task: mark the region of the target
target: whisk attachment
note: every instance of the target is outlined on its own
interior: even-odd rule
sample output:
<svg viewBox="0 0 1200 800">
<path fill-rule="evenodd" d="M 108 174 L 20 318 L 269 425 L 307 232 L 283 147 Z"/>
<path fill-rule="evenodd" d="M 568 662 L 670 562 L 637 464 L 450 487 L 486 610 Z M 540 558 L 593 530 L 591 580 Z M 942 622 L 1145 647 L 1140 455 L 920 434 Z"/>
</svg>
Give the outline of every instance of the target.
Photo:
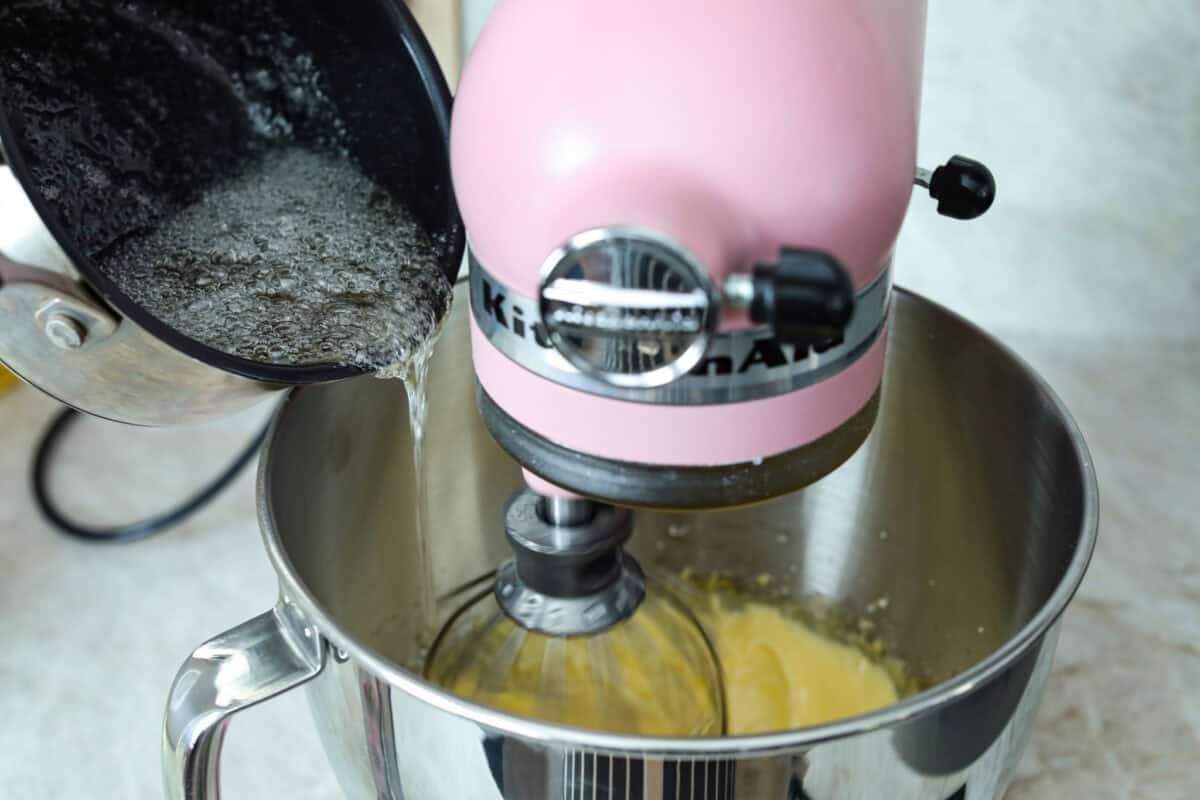
<svg viewBox="0 0 1200 800">
<path fill-rule="evenodd" d="M 554 636 L 580 636 L 602 632 L 632 615 L 645 596 L 645 577 L 639 565 L 621 549 L 633 531 L 631 511 L 588 501 L 541 497 L 526 490 L 513 496 L 505 508 L 505 531 L 516 557 L 502 566 L 498 572 L 495 590 L 500 607 L 523 628 Z"/>
<path fill-rule="evenodd" d="M 515 557 L 500 568 L 493 589 L 473 599 L 449 621 L 432 649 L 426 667 L 426 677 L 457 694 L 514 713 L 580 727 L 654 736 L 717 736 L 725 732 L 724 696 L 715 652 L 695 617 L 666 587 L 645 575 L 640 565 L 622 547 L 633 531 L 632 512 L 588 501 L 547 498 L 522 490 L 510 499 L 504 510 L 505 529 Z"/>
</svg>

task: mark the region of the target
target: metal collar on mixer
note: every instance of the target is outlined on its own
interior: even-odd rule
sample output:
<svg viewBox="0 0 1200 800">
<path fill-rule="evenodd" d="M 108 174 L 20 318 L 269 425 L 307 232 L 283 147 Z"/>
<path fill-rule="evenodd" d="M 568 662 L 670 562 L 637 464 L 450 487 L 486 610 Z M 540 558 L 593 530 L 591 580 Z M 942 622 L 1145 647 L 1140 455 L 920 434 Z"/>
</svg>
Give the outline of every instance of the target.
<svg viewBox="0 0 1200 800">
<path fill-rule="evenodd" d="M 538 300 L 521 294 L 502 283 L 471 255 L 471 310 L 482 334 L 501 353 L 524 368 L 556 383 L 594 395 L 633 402 L 674 405 L 702 405 L 750 401 L 789 393 L 830 378 L 853 364 L 873 345 L 882 332 L 889 313 L 892 284 L 890 264 L 871 284 L 857 292 L 855 313 L 840 340 L 809 348 L 780 342 L 765 325 L 716 332 L 706 337 L 703 358 L 693 362 L 691 371 L 662 386 L 617 385 L 599 379 L 568 361 L 555 347 L 542 319 Z"/>
<path fill-rule="evenodd" d="M 570 636 L 600 633 L 630 616 L 645 596 L 645 579 L 640 566 L 620 548 L 632 533 L 632 513 L 628 510 L 583 500 L 560 502 L 550 510 L 544 506 L 552 502 L 528 490 L 513 495 L 505 509 L 505 530 L 516 557 L 502 566 L 496 578 L 496 599 L 505 612 L 523 628 L 553 635 Z"/>
</svg>

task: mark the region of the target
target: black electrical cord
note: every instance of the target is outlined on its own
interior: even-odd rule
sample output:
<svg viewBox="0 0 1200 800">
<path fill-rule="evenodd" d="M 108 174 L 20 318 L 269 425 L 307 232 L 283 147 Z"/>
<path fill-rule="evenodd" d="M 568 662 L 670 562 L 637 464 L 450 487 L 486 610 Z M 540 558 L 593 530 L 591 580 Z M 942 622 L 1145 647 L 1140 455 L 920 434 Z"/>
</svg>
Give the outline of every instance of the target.
<svg viewBox="0 0 1200 800">
<path fill-rule="evenodd" d="M 224 471 L 195 495 L 175 508 L 149 518 L 129 524 L 105 528 L 88 527 L 68 519 L 59 508 L 51 496 L 48 487 L 48 476 L 53 454 L 60 440 L 70 426 L 81 414 L 68 407 L 58 414 L 44 432 L 37 448 L 32 469 L 32 487 L 37 506 L 48 522 L 65 534 L 95 543 L 120 543 L 140 540 L 162 532 L 178 524 L 210 502 L 226 488 L 255 457 L 265 441 L 268 431 L 265 427 Z"/>
</svg>

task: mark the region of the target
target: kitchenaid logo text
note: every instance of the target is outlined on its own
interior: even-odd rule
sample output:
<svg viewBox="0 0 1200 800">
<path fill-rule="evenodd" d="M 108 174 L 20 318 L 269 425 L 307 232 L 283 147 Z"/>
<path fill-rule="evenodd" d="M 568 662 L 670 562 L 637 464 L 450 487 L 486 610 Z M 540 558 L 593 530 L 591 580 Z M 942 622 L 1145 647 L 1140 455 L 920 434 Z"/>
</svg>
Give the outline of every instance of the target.
<svg viewBox="0 0 1200 800">
<path fill-rule="evenodd" d="M 482 305 L 482 313 L 492 318 L 496 324 L 522 338 L 531 338 L 542 348 L 550 350 L 553 346 L 545 327 L 540 321 L 528 323 L 525 308 L 515 303 L 508 303 L 507 297 L 501 290 L 497 290 L 489 280 L 480 278 L 479 282 L 482 288 L 481 297 L 475 302 Z M 536 314 L 529 314 L 530 319 L 536 318 Z"/>
<path fill-rule="evenodd" d="M 772 337 L 736 337 L 718 337 L 710 350 L 711 354 L 696 366 L 690 374 L 701 377 L 743 374 L 759 370 L 781 370 L 806 361 L 810 356 L 810 350 L 780 343 Z M 554 348 L 547 331 L 535 312 L 528 310 L 524 304 L 512 301 L 503 289 L 480 275 L 475 282 L 478 291 L 473 293 L 472 300 L 481 323 L 485 318 L 510 334 L 548 350 Z M 811 348 L 811 353 L 823 353 L 839 345 L 839 341 L 831 340 Z M 596 317 L 603 315 L 574 309 L 571 311 Z M 602 327 L 593 320 L 593 323 L 579 322 L 589 327 Z M 564 320 L 555 319 L 569 325 L 574 316 Z M 654 333 L 662 329 L 646 328 Z"/>
<path fill-rule="evenodd" d="M 607 309 L 596 311 L 575 306 L 567 308 L 556 308 L 551 315 L 553 321 L 556 325 L 588 329 L 595 329 L 628 333 L 666 333 L 670 334 L 691 333 L 699 333 L 701 329 L 701 321 L 694 315 L 686 315 L 680 311 L 676 311 L 667 316 L 654 315 L 618 309 Z"/>
</svg>

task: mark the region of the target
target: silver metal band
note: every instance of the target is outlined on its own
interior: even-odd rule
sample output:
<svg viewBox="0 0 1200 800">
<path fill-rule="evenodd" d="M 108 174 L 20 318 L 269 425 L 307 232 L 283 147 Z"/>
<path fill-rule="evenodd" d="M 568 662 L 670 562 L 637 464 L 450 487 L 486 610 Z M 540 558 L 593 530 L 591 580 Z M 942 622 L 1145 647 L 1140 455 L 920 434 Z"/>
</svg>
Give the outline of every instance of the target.
<svg viewBox="0 0 1200 800">
<path fill-rule="evenodd" d="M 886 322 L 891 296 L 891 262 L 874 282 L 857 293 L 855 313 L 840 343 L 824 348 L 798 352 L 798 348 L 777 342 L 766 325 L 716 333 L 702 361 L 689 373 L 668 384 L 649 388 L 616 386 L 583 373 L 556 350 L 541 319 L 538 299 L 518 294 L 492 276 L 472 254 L 470 261 L 470 292 L 472 312 L 481 332 L 495 348 L 519 365 L 548 380 L 578 390 L 623 401 L 675 405 L 711 405 L 767 398 L 789 393 L 827 379 L 852 365 L 872 346 Z"/>
</svg>

